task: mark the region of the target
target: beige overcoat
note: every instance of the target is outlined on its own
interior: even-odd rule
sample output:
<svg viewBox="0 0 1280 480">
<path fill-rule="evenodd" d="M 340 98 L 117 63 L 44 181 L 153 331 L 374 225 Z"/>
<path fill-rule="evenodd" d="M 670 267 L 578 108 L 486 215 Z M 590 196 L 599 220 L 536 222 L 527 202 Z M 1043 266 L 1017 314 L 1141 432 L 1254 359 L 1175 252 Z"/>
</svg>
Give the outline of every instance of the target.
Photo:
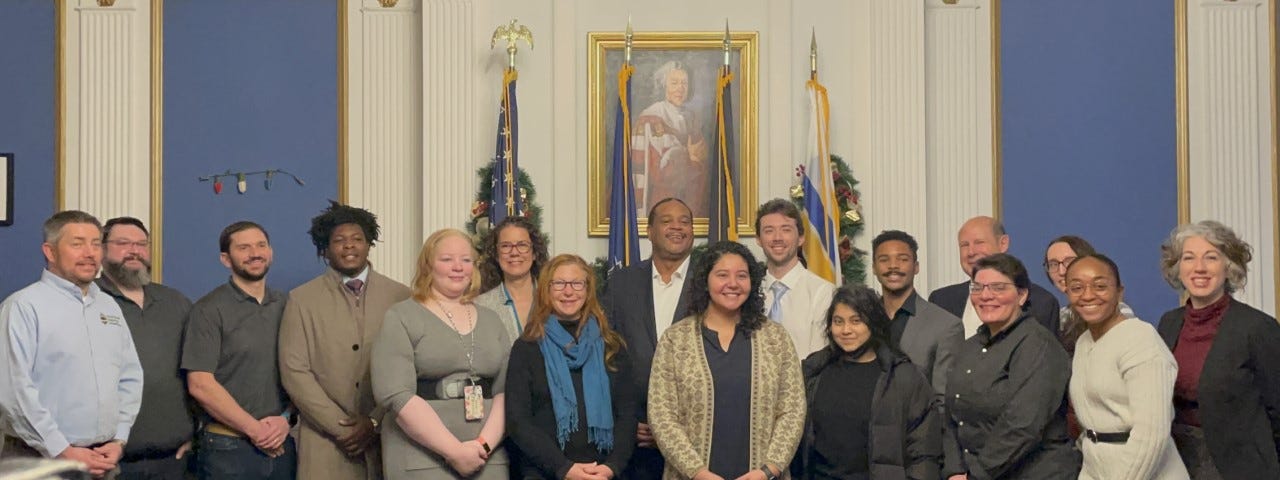
<svg viewBox="0 0 1280 480">
<path fill-rule="evenodd" d="M 298 458 L 298 478 L 312 480 L 374 480 L 382 478 L 379 442 L 375 441 L 362 458 L 350 458 L 334 442 L 335 437 L 352 428 L 340 425 L 340 421 L 347 418 L 370 417 L 381 422 L 383 410 L 376 407 L 370 388 L 370 353 L 386 312 L 391 306 L 410 297 L 412 292 L 408 287 L 376 272 L 370 267 L 366 284 L 358 297 L 343 285 L 340 274 L 332 270 L 290 291 L 279 334 L 280 371 L 282 383 L 300 414 L 297 444 Z"/>
</svg>

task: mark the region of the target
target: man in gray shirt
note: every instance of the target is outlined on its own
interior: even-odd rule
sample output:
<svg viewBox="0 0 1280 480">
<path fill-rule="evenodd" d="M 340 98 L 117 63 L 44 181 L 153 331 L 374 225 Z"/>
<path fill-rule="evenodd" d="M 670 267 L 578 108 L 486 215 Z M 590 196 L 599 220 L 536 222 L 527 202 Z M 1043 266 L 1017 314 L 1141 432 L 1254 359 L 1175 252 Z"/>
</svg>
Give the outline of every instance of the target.
<svg viewBox="0 0 1280 480">
<path fill-rule="evenodd" d="M 120 479 L 181 479 L 187 471 L 187 461 L 183 457 L 190 449 L 195 426 L 191 413 L 191 407 L 179 366 L 182 338 L 191 304 L 187 297 L 174 289 L 151 281 L 151 257 L 148 231 L 141 220 L 131 217 L 119 217 L 106 221 L 103 230 L 103 274 L 97 281 L 97 285 L 118 304 L 129 326 L 144 373 L 144 383 L 141 408 L 132 429 L 120 464 Z"/>
<path fill-rule="evenodd" d="M 918 244 L 910 234 L 896 230 L 887 230 L 873 238 L 873 271 L 882 288 L 882 298 L 885 309 L 891 318 L 890 331 L 891 339 L 930 380 L 938 398 L 945 393 L 947 376 L 952 364 L 954 353 L 963 339 L 963 325 L 958 317 L 921 297 L 914 288 L 914 278 L 919 273 Z"/>
<path fill-rule="evenodd" d="M 277 337 L 285 303 L 284 292 L 268 288 L 265 281 L 273 254 L 266 231 L 254 222 L 242 221 L 227 226 L 220 236 L 221 261 L 232 273 L 229 282 L 213 290 L 194 305 L 189 316 L 184 343 L 181 367 L 186 372 L 189 392 L 204 410 L 204 426 L 198 437 L 196 469 L 200 479 L 240 478 L 249 479 L 292 480 L 296 472 L 296 453 L 293 441 L 288 435 L 290 425 L 286 417 L 288 400 L 281 385 L 277 359 Z"/>
</svg>

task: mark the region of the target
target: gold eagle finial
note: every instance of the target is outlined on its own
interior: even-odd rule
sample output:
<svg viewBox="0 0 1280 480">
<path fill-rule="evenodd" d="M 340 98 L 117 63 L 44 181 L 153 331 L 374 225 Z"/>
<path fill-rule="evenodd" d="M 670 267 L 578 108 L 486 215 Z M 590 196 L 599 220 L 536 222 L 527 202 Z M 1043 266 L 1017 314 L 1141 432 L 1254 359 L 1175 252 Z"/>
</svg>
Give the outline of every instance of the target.
<svg viewBox="0 0 1280 480">
<path fill-rule="evenodd" d="M 528 44 L 530 49 L 534 49 L 534 41 L 532 32 L 526 26 L 518 24 L 518 19 L 513 19 L 507 24 L 501 25 L 495 30 L 491 39 L 491 49 L 496 47 L 499 40 L 505 40 L 507 44 L 506 50 L 509 58 L 509 68 L 514 68 L 518 41 L 524 39 Z"/>
</svg>

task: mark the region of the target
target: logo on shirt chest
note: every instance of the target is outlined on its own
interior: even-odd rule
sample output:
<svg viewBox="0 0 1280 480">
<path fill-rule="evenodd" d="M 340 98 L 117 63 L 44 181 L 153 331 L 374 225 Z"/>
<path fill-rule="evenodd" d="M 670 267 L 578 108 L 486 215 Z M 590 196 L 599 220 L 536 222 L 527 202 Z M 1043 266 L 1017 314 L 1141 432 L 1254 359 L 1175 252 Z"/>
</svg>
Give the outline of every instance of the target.
<svg viewBox="0 0 1280 480">
<path fill-rule="evenodd" d="M 117 326 L 121 325 L 122 318 L 114 316 L 105 314 L 100 314 L 100 320 L 103 325 L 113 325 Z"/>
</svg>

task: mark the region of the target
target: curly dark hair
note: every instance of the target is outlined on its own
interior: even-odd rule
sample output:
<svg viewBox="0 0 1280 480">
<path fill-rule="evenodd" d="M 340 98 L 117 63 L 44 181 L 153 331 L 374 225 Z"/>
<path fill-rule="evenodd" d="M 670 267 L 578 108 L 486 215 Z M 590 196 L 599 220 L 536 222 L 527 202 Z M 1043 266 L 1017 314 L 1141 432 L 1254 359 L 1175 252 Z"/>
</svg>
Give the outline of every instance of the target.
<svg viewBox="0 0 1280 480">
<path fill-rule="evenodd" d="M 499 285 L 503 280 L 503 273 L 498 262 L 498 240 L 500 232 L 509 227 L 519 227 L 527 231 L 530 239 L 533 262 L 530 272 L 535 281 L 538 274 L 550 258 L 545 237 L 528 217 L 512 215 L 507 217 L 491 229 L 481 240 L 481 255 L 480 270 L 482 278 L 481 292 L 486 292 Z"/>
<path fill-rule="evenodd" d="M 361 228 L 370 246 L 375 245 L 379 237 L 380 229 L 376 215 L 364 209 L 343 204 L 330 200 L 330 206 L 311 219 L 311 227 L 308 232 L 319 256 L 324 256 L 329 246 L 332 233 L 338 226 L 348 224 L 355 224 Z"/>
<path fill-rule="evenodd" d="M 737 328 L 748 335 L 760 328 L 767 319 L 764 315 L 764 298 L 761 287 L 767 268 L 755 258 L 748 248 L 736 242 L 725 240 L 709 245 L 695 263 L 687 280 L 692 282 L 691 295 L 688 312 L 692 315 L 703 316 L 709 307 L 710 299 L 708 280 L 713 267 L 723 256 L 731 254 L 739 256 L 747 263 L 750 276 L 750 290 L 746 300 L 740 307 L 741 316 Z"/>
<path fill-rule="evenodd" d="M 892 351 L 896 352 L 900 351 L 892 341 L 890 333 L 890 325 L 892 321 L 884 307 L 881 298 L 874 290 L 862 285 L 849 284 L 837 289 L 834 294 L 831 304 L 826 313 L 824 330 L 828 343 L 827 347 L 832 353 L 830 360 L 834 361 L 840 357 L 844 352 L 835 342 L 831 331 L 835 310 L 838 305 L 844 305 L 855 311 L 870 331 L 869 346 L 874 350 L 882 346 L 887 347 Z"/>
</svg>

